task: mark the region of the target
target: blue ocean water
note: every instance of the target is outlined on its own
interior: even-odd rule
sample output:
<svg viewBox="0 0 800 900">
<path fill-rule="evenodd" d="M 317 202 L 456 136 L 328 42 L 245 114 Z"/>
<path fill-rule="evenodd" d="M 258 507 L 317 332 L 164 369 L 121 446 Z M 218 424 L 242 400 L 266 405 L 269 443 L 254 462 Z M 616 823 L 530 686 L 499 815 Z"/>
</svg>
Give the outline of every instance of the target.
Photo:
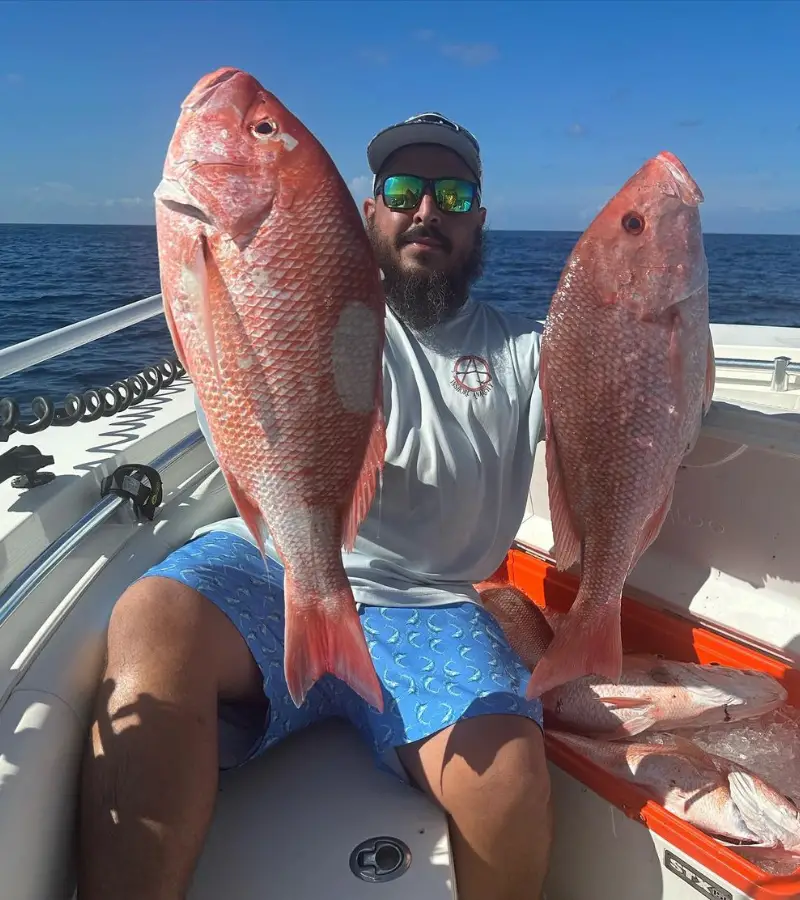
<svg viewBox="0 0 800 900">
<path fill-rule="evenodd" d="M 34 226 L 0 225 L 0 348 L 159 292 L 159 283 L 155 228 L 134 226 Z M 800 236 L 710 235 L 704 236 L 710 271 L 711 319 L 715 322 L 800 326 Z M 10 396 L 25 402 L 40 393 L 60 402 L 67 393 L 98 387 L 128 376 L 172 353 L 171 341 L 162 317 L 155 318 L 0 382 L 0 396 Z M 474 289 L 475 296 L 536 318 L 544 318 L 553 291 L 578 234 L 562 232 L 488 232 L 486 239 L 485 273 Z"/>
</svg>

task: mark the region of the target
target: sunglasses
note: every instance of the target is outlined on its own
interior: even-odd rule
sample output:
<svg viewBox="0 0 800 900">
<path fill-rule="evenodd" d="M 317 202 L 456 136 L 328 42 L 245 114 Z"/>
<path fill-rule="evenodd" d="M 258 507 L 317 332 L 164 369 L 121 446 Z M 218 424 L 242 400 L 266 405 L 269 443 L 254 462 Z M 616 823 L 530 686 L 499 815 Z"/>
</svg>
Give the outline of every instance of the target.
<svg viewBox="0 0 800 900">
<path fill-rule="evenodd" d="M 416 209 L 421 202 L 425 192 L 430 188 L 432 195 L 439 210 L 446 213 L 468 213 L 480 202 L 480 193 L 478 183 L 460 178 L 446 178 L 428 179 L 413 175 L 397 174 L 382 178 L 376 186 L 375 196 L 381 195 L 385 205 L 392 210 L 408 211 Z"/>
</svg>

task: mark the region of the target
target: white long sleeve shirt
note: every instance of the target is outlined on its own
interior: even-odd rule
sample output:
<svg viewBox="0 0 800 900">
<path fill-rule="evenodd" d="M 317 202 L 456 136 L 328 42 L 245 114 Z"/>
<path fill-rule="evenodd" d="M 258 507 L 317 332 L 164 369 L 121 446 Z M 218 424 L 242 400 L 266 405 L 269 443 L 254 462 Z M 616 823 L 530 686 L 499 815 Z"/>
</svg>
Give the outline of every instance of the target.
<svg viewBox="0 0 800 900">
<path fill-rule="evenodd" d="M 342 557 L 358 603 L 392 606 L 425 606 L 479 599 L 472 585 L 490 576 L 502 562 L 522 522 L 532 475 L 534 455 L 542 423 L 542 400 L 538 385 L 540 326 L 534 320 L 504 313 L 491 305 L 469 299 L 454 317 L 436 327 L 424 343 L 387 309 L 383 372 L 387 447 L 383 475 L 370 510 L 359 531 L 354 550 Z M 256 542 L 239 516 L 210 524 L 196 533 L 222 529 Z M 198 403 L 198 416 L 203 433 L 213 450 L 207 423 Z M 274 546 L 267 551 L 278 560 Z"/>
</svg>

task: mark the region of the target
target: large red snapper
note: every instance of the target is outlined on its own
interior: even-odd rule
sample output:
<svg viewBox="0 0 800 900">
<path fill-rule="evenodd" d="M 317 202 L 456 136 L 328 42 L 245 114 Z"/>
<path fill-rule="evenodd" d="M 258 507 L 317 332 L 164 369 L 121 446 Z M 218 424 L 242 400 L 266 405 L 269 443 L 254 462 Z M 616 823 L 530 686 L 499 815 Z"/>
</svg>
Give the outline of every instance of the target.
<svg viewBox="0 0 800 900">
<path fill-rule="evenodd" d="M 166 318 L 178 353 L 195 384 L 221 468 L 237 508 L 263 553 L 270 535 L 285 567 L 285 672 L 292 699 L 299 707 L 312 684 L 327 671 L 342 679 L 377 709 L 383 710 L 381 686 L 371 659 L 341 558 L 341 546 L 351 549 L 359 526 L 371 504 L 385 452 L 382 385 L 385 302 L 379 273 L 355 202 L 329 155 L 302 123 L 248 73 L 224 67 L 202 78 L 184 101 L 155 197 L 159 256 Z"/>
<path fill-rule="evenodd" d="M 698 437 L 703 412 L 710 405 L 714 384 L 714 358 L 709 326 L 708 277 L 699 210 L 704 196 L 680 160 L 665 151 L 645 163 L 599 213 L 573 249 L 550 305 L 542 342 L 540 372 L 546 431 L 546 468 L 557 565 L 561 570 L 581 562 L 581 582 L 575 602 L 533 674 L 526 693 L 532 698 L 579 676 L 597 673 L 618 681 L 622 670 L 620 607 L 622 587 L 631 570 L 658 534 L 670 508 L 678 466 Z"/>
</svg>

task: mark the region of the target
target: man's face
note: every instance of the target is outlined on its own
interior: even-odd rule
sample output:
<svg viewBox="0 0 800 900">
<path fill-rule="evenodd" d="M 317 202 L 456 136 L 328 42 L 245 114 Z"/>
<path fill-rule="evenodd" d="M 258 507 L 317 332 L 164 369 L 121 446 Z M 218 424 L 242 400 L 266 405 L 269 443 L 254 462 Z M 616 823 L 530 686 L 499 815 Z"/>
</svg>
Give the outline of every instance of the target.
<svg viewBox="0 0 800 900">
<path fill-rule="evenodd" d="M 387 302 L 397 316 L 414 330 L 422 331 L 452 316 L 466 301 L 470 285 L 482 272 L 482 232 L 486 211 L 476 205 L 467 213 L 449 213 L 440 211 L 430 191 L 426 191 L 418 207 L 411 210 L 392 210 L 385 205 L 381 196 L 363 202 L 367 228 L 378 263 L 383 271 Z M 427 145 L 402 148 L 389 159 L 381 172 L 381 177 L 396 174 L 415 175 L 427 178 L 456 177 L 474 181 L 475 176 L 460 156 L 445 148 Z"/>
</svg>

